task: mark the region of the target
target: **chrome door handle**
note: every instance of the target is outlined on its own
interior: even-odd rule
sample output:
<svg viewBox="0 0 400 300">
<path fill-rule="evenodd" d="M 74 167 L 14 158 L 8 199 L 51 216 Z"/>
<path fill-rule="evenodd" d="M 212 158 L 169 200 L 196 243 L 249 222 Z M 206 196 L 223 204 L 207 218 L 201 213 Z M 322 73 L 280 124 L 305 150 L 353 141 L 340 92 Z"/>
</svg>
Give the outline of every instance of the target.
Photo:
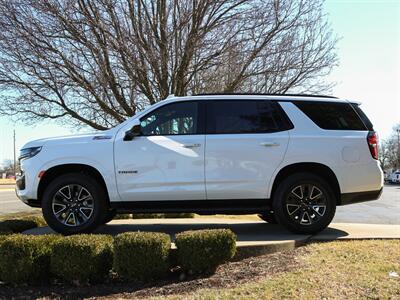
<svg viewBox="0 0 400 300">
<path fill-rule="evenodd" d="M 270 147 L 279 146 L 280 144 L 276 142 L 261 142 L 260 144 L 261 146 Z"/>
<path fill-rule="evenodd" d="M 196 148 L 201 146 L 201 144 L 197 143 L 193 143 L 195 144 L 183 144 L 182 146 L 185 148 Z"/>
</svg>

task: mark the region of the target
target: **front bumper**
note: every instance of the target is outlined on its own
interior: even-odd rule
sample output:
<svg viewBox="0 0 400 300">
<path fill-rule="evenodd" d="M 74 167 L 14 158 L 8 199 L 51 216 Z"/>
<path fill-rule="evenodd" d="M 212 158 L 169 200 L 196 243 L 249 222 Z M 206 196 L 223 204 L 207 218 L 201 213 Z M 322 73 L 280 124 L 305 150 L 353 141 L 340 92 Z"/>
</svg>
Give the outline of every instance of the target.
<svg viewBox="0 0 400 300">
<path fill-rule="evenodd" d="M 22 202 L 31 207 L 38 208 L 42 207 L 41 206 L 41 204 L 39 200 L 37 199 L 30 199 L 25 196 L 20 192 L 22 191 L 18 189 L 18 186 L 16 186 L 15 191 L 16 195 Z"/>
<path fill-rule="evenodd" d="M 380 190 L 371 191 L 363 192 L 345 193 L 341 194 L 341 198 L 340 205 L 346 205 L 350 204 L 363 202 L 377 200 L 381 195 L 383 190 L 383 186 Z"/>
</svg>

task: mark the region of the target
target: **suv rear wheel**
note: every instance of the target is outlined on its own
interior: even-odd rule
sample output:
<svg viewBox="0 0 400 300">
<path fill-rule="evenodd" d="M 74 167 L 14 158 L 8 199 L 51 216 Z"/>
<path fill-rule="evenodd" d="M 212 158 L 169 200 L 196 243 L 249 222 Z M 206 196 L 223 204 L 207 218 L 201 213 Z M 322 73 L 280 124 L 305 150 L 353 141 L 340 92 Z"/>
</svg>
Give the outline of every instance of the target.
<svg viewBox="0 0 400 300">
<path fill-rule="evenodd" d="M 313 234 L 321 231 L 327 227 L 332 220 L 334 216 L 336 208 L 336 200 L 333 192 L 330 186 L 322 178 L 310 173 L 297 173 L 288 177 L 279 184 L 274 196 L 273 204 L 275 215 L 279 223 L 294 233 Z"/>
<path fill-rule="evenodd" d="M 269 211 L 258 215 L 262 220 L 270 224 L 276 224 L 278 223 L 274 213 L 272 210 Z"/>
<path fill-rule="evenodd" d="M 116 210 L 112 209 L 111 209 L 107 211 L 105 219 L 103 223 L 104 224 L 106 224 L 112 221 L 116 215 L 117 214 Z"/>
<path fill-rule="evenodd" d="M 103 187 L 94 179 L 88 175 L 80 173 L 70 173 L 61 176 L 52 181 L 45 190 L 42 201 L 42 209 L 44 218 L 51 228 L 57 232 L 67 235 L 81 233 L 87 233 L 92 231 L 102 224 L 105 220 L 108 209 L 107 204 L 106 194 Z"/>
</svg>

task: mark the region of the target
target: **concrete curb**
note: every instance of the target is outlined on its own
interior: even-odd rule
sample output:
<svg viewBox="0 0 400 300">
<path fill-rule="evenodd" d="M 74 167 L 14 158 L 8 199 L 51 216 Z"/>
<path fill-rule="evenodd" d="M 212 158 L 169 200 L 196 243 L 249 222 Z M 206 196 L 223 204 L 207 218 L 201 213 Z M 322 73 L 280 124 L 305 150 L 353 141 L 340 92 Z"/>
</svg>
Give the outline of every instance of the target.
<svg viewBox="0 0 400 300">
<path fill-rule="evenodd" d="M 267 254 L 271 254 L 277 252 L 288 251 L 304 245 L 308 242 L 309 238 L 305 238 L 307 239 L 294 241 L 294 240 L 271 242 L 245 243 L 237 242 L 237 251 L 235 256 L 232 260 L 241 260 L 246 258 L 259 256 Z"/>
</svg>

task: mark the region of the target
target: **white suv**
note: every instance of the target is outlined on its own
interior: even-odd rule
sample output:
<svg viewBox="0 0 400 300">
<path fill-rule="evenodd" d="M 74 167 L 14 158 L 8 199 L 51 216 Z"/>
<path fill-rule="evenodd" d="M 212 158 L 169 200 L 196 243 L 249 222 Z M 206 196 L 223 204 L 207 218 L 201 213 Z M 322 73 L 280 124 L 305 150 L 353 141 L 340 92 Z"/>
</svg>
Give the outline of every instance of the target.
<svg viewBox="0 0 400 300">
<path fill-rule="evenodd" d="M 380 198 L 383 184 L 383 174 L 378 162 L 377 138 L 371 123 L 356 103 L 332 97 L 295 95 L 225 95 L 171 97 L 148 108 L 112 129 L 97 133 L 37 140 L 27 143 L 21 151 L 20 158 L 22 172 L 17 181 L 17 195 L 25 203 L 34 207 L 41 207 L 46 221 L 55 231 L 65 234 L 89 232 L 112 219 L 116 212 L 138 212 L 143 213 L 180 212 L 240 214 L 257 213 L 268 222 L 278 222 L 295 233 L 315 233 L 325 228 L 334 216 L 336 206 Z"/>
</svg>

